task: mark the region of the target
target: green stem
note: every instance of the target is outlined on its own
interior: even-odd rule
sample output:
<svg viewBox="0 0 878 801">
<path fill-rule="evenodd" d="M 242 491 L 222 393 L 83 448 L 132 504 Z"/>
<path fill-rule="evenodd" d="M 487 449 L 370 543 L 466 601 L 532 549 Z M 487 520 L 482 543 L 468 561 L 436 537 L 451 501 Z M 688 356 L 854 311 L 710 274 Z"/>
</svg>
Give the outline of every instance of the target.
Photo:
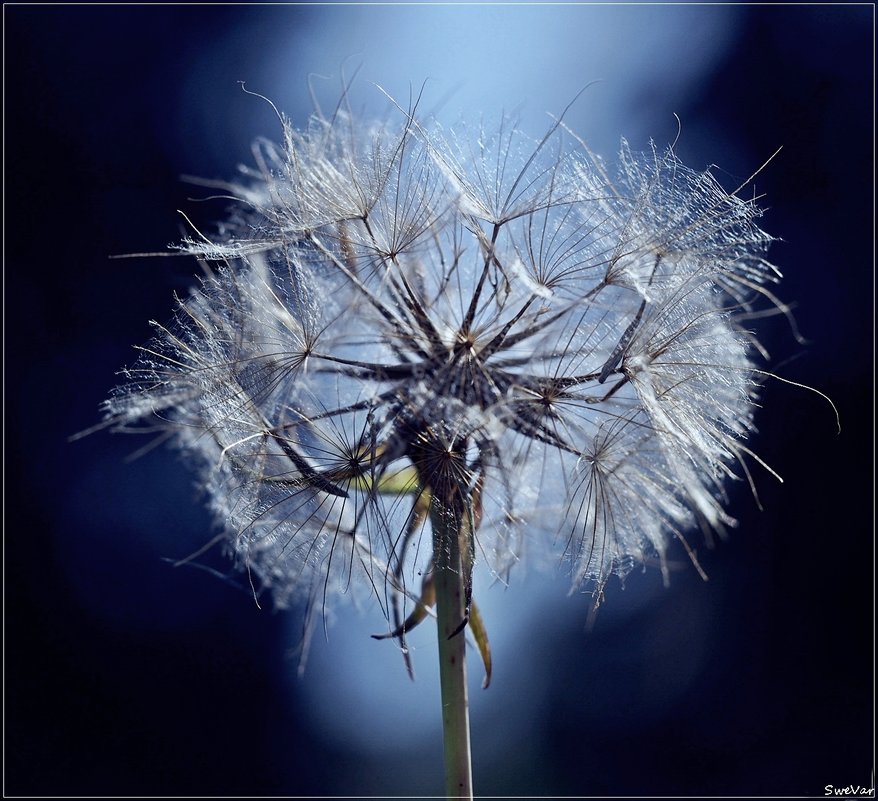
<svg viewBox="0 0 878 801">
<path fill-rule="evenodd" d="M 460 542 L 464 521 L 448 509 L 435 503 L 431 514 L 435 567 L 435 585 L 445 763 L 446 789 L 448 798 L 473 799 L 469 719 L 465 658 L 465 630 L 461 625 L 466 614 L 466 598 Z"/>
</svg>

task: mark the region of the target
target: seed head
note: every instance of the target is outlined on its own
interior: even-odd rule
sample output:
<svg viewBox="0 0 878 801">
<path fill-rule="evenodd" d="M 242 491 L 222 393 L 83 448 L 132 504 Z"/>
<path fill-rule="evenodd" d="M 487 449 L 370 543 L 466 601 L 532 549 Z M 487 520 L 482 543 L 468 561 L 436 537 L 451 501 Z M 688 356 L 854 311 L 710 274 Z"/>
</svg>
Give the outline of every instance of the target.
<svg viewBox="0 0 878 801">
<path fill-rule="evenodd" d="M 591 581 L 599 590 L 612 574 L 624 575 L 636 563 L 656 557 L 663 567 L 668 543 L 696 525 L 715 530 L 733 522 L 723 508 L 725 481 L 744 473 L 757 383 L 751 358 L 756 343 L 740 322 L 779 273 L 763 258 L 771 239 L 757 226 L 758 206 L 724 190 L 711 174 L 683 168 L 671 149 L 633 154 L 624 140 L 613 172 L 557 119 L 542 138 L 532 141 L 510 121 L 445 132 L 400 109 L 397 122 L 365 123 L 342 106 L 330 117 L 316 112 L 303 132 L 282 117 L 283 144 L 260 142 L 254 147 L 256 168 L 225 188 L 237 203 L 216 237 L 196 236 L 180 247 L 210 264 L 199 287 L 178 303 L 173 323 L 161 327 L 104 409 L 116 429 L 147 427 L 169 432 L 197 466 L 232 553 L 279 605 L 364 586 L 384 602 L 406 596 L 413 577 L 430 571 L 429 507 L 437 500 L 472 521 L 471 558 L 503 578 L 525 551 L 555 545 L 571 562 L 575 587 Z"/>
</svg>

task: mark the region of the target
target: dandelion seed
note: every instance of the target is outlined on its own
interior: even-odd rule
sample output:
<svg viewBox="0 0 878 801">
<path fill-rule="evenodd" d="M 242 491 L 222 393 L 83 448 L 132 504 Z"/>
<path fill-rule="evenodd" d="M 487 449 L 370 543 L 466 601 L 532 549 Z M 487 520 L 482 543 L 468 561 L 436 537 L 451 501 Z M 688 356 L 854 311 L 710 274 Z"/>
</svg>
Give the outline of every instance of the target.
<svg viewBox="0 0 878 801">
<path fill-rule="evenodd" d="M 711 174 L 682 167 L 671 149 L 634 154 L 623 141 L 615 176 L 557 121 L 540 140 L 529 140 L 508 118 L 491 127 L 442 133 L 401 110 L 398 123 L 364 124 L 342 105 L 329 118 L 317 112 L 303 132 L 282 117 L 283 145 L 260 143 L 254 150 L 257 168 L 226 188 L 240 203 L 217 238 L 193 237 L 180 248 L 212 264 L 200 286 L 178 304 L 174 322 L 157 333 L 103 410 L 114 428 L 169 431 L 198 466 L 230 551 L 280 607 L 298 599 L 325 610 L 335 596 L 365 591 L 379 600 L 404 648 L 405 631 L 423 618 L 445 574 L 456 576 L 461 603 L 444 624 L 451 639 L 472 618 L 477 644 L 490 665 L 484 626 L 472 604 L 472 571 L 485 568 L 504 579 L 526 551 L 557 545 L 572 565 L 574 588 L 590 582 L 599 594 L 607 579 L 655 556 L 664 567 L 668 543 L 697 525 L 714 530 L 734 523 L 723 507 L 725 482 L 745 465 L 757 386 L 752 335 L 738 323 L 779 277 L 764 255 L 772 239 L 759 228 L 756 204 L 724 191 Z"/>
<path fill-rule="evenodd" d="M 712 527 L 731 521 L 721 508 L 722 483 L 745 455 L 755 390 L 749 336 L 735 321 L 777 274 L 763 258 L 771 239 L 757 227 L 757 205 L 726 193 L 710 174 L 684 169 L 671 151 L 635 155 L 623 142 L 619 175 L 611 179 L 604 166 L 555 125 L 545 139 L 531 142 L 508 120 L 470 140 L 461 131 L 448 138 L 403 114 L 400 124 L 363 125 L 341 108 L 330 119 L 316 114 L 304 133 L 283 119 L 283 147 L 260 142 L 246 185 L 228 185 L 242 203 L 219 240 L 198 236 L 182 248 L 216 265 L 147 348 L 104 410 L 115 426 L 168 428 L 200 463 L 215 511 L 228 528 L 234 551 L 282 606 L 295 596 L 349 590 L 363 577 L 384 601 L 406 591 L 407 581 L 429 566 L 429 549 L 411 546 L 412 497 L 381 489 L 395 475 L 408 475 L 407 494 L 415 498 L 437 480 L 469 497 L 478 483 L 484 509 L 474 539 L 477 558 L 500 575 L 520 559 L 520 548 L 541 546 L 533 526 L 558 528 L 578 577 L 601 584 L 650 552 L 664 553 L 667 542 L 702 516 Z"/>
</svg>

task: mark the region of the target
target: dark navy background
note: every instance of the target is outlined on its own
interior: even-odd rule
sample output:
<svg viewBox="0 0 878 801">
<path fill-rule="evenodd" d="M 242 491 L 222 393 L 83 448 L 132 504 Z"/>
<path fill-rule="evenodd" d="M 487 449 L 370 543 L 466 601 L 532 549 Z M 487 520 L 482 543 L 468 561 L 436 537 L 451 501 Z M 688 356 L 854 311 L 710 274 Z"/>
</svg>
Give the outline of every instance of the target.
<svg viewBox="0 0 878 801">
<path fill-rule="evenodd" d="M 256 135 L 276 136 L 277 123 L 267 105 L 239 91 L 237 80 L 267 95 L 299 122 L 309 111 L 305 74 L 328 69 L 319 60 L 320 42 L 347 42 L 373 11 L 386 16 L 383 38 L 333 57 L 336 77 L 345 55 L 364 65 L 358 91 L 373 92 L 368 80 L 419 83 L 426 77 L 401 57 L 390 77 L 370 71 L 370 54 L 443 47 L 431 15 L 460 14 L 460 26 L 474 23 L 461 9 L 189 6 L 113 7 L 5 6 L 5 792 L 17 795 L 409 795 L 442 792 L 440 733 L 407 736 L 407 701 L 387 705 L 386 716 L 406 746 L 377 750 L 326 732 L 313 715 L 320 669 L 295 679 L 296 615 L 259 610 L 245 591 L 204 571 L 169 566 L 204 543 L 212 531 L 184 464 L 161 447 L 128 464 L 126 458 L 144 442 L 102 433 L 69 444 L 68 436 L 97 422 L 97 408 L 155 319 L 167 319 L 174 291 L 184 294 L 197 267 L 186 259 L 109 260 L 108 254 L 162 250 L 183 233 L 177 208 L 208 224 L 220 209 L 188 200 L 197 194 L 179 176 L 230 177 Z M 619 133 L 669 143 L 682 119 L 678 154 L 691 167 L 720 164 L 719 175 L 731 189 L 783 144 L 783 151 L 755 181 L 767 210 L 763 227 L 782 239 L 770 254 L 786 274 L 779 294 L 792 301 L 808 347 L 798 346 L 781 320 L 763 330 L 778 373 L 831 395 L 842 417 L 840 436 L 830 407 L 816 395 L 769 380 L 754 447 L 786 480 L 782 486 L 756 469 L 763 512 L 741 486 L 732 495 L 738 530 L 704 557 L 709 583 L 682 569 L 665 591 L 653 572 L 631 575 L 624 591 L 612 582 L 593 630 L 585 631 L 588 597 L 565 598 L 566 576 L 557 577 L 551 614 L 522 619 L 516 651 L 496 652 L 496 686 L 474 698 L 475 784 L 481 795 L 824 795 L 824 786 L 868 785 L 873 777 L 873 91 L 874 10 L 871 6 L 652 7 L 650 15 L 721 15 L 727 33 L 716 58 L 684 88 L 662 85 L 655 59 L 625 77 L 633 129 L 601 130 L 589 141 L 609 156 Z M 555 111 L 591 78 L 603 78 L 572 123 L 584 136 L 616 92 L 613 70 L 597 75 L 545 66 L 581 57 L 575 25 L 561 43 L 513 29 L 509 58 L 547 97 L 526 93 L 529 112 Z M 634 17 L 646 9 L 542 8 L 527 13 L 566 14 L 590 36 L 616 14 Z M 506 65 L 479 62 L 477 46 L 450 55 L 474 61 L 460 99 L 485 75 L 502 82 Z M 683 65 L 690 46 L 710 49 L 715 41 L 694 24 L 665 58 Z M 368 659 L 338 666 L 355 682 L 370 669 Z M 384 737 L 376 715 L 362 724 L 363 742 Z M 612 48 L 637 54 L 640 34 L 617 39 Z M 520 610 L 527 588 L 512 585 Z M 512 23 L 519 9 L 493 11 Z M 355 714 L 339 701 L 338 717 Z"/>
</svg>

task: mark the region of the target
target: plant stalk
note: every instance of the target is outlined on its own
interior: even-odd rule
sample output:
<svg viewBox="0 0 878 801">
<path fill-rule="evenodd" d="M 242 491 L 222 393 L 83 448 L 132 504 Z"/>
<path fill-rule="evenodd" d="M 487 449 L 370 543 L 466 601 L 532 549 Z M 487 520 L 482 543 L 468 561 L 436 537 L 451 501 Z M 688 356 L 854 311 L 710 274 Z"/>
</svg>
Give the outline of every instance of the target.
<svg viewBox="0 0 878 801">
<path fill-rule="evenodd" d="M 468 697 L 465 658 L 466 644 L 465 629 L 462 625 L 467 611 L 461 549 L 462 519 L 448 509 L 434 506 L 431 516 L 434 543 L 436 609 L 439 653 L 446 787 L 447 798 L 473 799 Z"/>
</svg>

